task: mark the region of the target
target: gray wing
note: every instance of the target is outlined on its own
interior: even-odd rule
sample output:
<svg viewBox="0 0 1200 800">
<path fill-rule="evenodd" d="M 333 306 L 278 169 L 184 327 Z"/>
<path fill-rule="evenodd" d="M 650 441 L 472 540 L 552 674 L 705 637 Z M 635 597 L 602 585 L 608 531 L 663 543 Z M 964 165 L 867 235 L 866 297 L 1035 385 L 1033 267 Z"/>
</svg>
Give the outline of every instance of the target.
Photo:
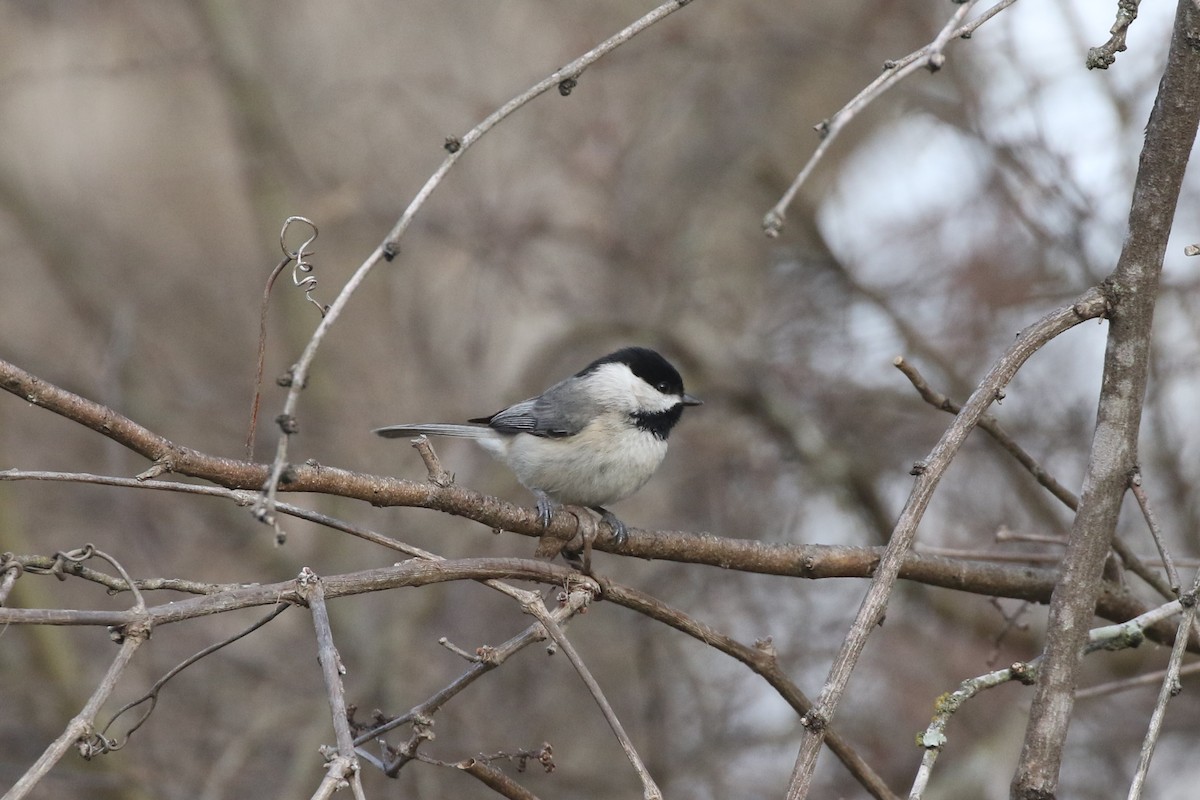
<svg viewBox="0 0 1200 800">
<path fill-rule="evenodd" d="M 497 432 L 513 434 L 523 432 L 550 438 L 561 438 L 577 434 L 599 411 L 597 404 L 583 396 L 577 383 L 569 379 L 553 386 L 541 395 L 515 404 L 498 412 L 490 417 L 470 421 L 485 423 Z"/>
</svg>

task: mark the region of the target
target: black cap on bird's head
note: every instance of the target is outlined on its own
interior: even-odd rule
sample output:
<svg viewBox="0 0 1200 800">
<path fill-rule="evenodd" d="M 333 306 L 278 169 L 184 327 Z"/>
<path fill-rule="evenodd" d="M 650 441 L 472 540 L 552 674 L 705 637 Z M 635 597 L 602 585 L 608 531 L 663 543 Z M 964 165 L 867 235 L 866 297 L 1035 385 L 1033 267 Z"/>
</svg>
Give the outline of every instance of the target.
<svg viewBox="0 0 1200 800">
<path fill-rule="evenodd" d="M 577 373 L 576 377 L 583 377 L 606 364 L 615 363 L 625 364 L 633 374 L 663 394 L 680 396 L 682 405 L 701 405 L 702 401 L 685 393 L 682 378 L 677 369 L 660 354 L 654 350 L 644 347 L 630 346 L 619 350 L 597 359 Z"/>
</svg>

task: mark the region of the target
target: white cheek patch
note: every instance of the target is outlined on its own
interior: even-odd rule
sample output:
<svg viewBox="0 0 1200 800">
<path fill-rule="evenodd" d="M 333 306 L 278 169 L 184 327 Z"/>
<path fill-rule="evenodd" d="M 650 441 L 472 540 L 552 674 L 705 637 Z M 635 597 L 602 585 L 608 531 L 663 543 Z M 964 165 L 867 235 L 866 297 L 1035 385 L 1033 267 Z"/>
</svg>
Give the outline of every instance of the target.
<svg viewBox="0 0 1200 800">
<path fill-rule="evenodd" d="M 601 366 L 588 377 L 589 387 L 597 401 L 604 407 L 622 410 L 628 413 L 640 412 L 657 413 L 670 410 L 682 402 L 678 396 L 664 394 L 634 374 L 627 365 L 620 363 L 609 363 Z"/>
</svg>

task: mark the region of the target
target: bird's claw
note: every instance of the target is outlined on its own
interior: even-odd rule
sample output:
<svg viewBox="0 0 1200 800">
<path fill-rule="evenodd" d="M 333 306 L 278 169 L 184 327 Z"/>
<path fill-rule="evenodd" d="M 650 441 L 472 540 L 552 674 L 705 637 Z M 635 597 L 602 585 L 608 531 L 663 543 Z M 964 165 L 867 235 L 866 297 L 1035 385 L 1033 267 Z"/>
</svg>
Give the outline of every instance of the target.
<svg viewBox="0 0 1200 800">
<path fill-rule="evenodd" d="M 625 545 L 628 540 L 629 534 L 628 526 L 614 514 L 602 506 L 592 506 L 592 510 L 601 515 L 601 521 L 609 525 L 612 530 L 612 539 L 614 544 L 621 546 Z M 539 522 L 544 529 L 550 526 L 554 513 L 559 506 L 544 491 L 535 491 L 537 515 Z"/>
<path fill-rule="evenodd" d="M 538 492 L 536 495 L 536 508 L 539 522 L 544 529 L 549 527 L 555 510 L 556 504 L 544 493 Z"/>
<path fill-rule="evenodd" d="M 595 510 L 601 513 L 602 521 L 608 524 L 613 529 L 613 542 L 620 547 L 627 543 L 629 533 L 627 525 L 614 514 L 610 511 L 602 507 L 595 507 Z"/>
</svg>

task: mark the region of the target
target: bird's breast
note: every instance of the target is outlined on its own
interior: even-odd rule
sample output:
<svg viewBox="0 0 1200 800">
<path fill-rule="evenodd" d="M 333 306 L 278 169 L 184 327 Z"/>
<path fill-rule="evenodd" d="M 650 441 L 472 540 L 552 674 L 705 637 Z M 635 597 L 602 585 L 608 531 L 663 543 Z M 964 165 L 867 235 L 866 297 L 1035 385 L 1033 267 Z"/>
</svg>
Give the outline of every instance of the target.
<svg viewBox="0 0 1200 800">
<path fill-rule="evenodd" d="M 574 436 L 557 439 L 518 434 L 509 442 L 505 459 L 522 484 L 531 489 L 541 489 L 557 502 L 574 505 L 601 506 L 621 500 L 637 491 L 653 474 L 664 459 L 667 449 L 666 441 L 652 433 L 619 423 L 596 421 Z"/>
</svg>

